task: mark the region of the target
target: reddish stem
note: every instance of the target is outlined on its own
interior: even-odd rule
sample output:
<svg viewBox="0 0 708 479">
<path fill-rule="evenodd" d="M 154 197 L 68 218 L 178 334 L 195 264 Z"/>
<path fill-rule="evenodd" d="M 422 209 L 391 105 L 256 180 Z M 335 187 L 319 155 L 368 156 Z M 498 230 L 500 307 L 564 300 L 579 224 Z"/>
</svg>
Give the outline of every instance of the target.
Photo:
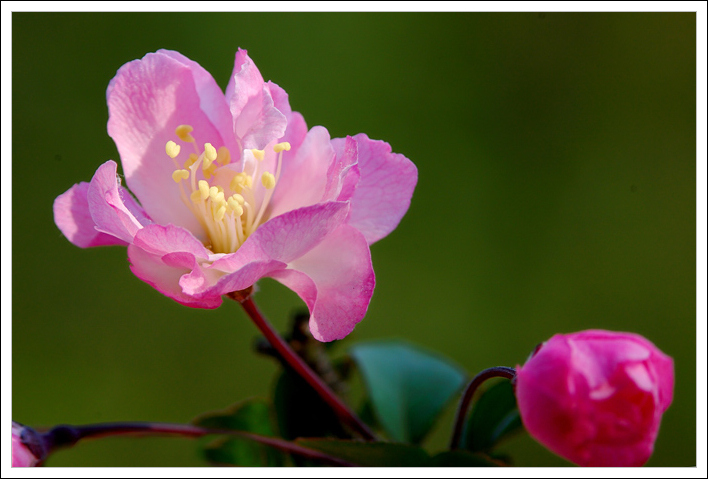
<svg viewBox="0 0 708 479">
<path fill-rule="evenodd" d="M 334 411 L 340 420 L 362 436 L 365 440 L 375 441 L 376 437 L 370 429 L 331 389 L 280 336 L 273 327 L 261 313 L 251 298 L 247 297 L 246 299 L 237 299 L 257 327 L 281 356 L 322 398 Z"/>
<path fill-rule="evenodd" d="M 293 454 L 334 466 L 356 466 L 354 464 L 318 451 L 284 440 L 241 431 L 205 429 L 193 425 L 143 422 L 129 422 L 125 423 L 108 423 L 77 426 L 60 425 L 42 434 L 47 453 L 56 449 L 70 446 L 82 439 L 130 434 L 151 435 L 173 435 L 191 437 L 200 437 L 208 435 L 230 435 L 244 438 Z"/>
<path fill-rule="evenodd" d="M 512 380 L 516 377 L 516 369 L 508 367 L 493 367 L 483 371 L 473 378 L 465 390 L 459 404 L 458 409 L 456 414 L 455 425 L 451 440 L 450 447 L 451 450 L 458 449 L 461 440 L 469 405 L 476 391 L 481 384 L 488 379 L 496 377 L 503 377 Z"/>
</svg>

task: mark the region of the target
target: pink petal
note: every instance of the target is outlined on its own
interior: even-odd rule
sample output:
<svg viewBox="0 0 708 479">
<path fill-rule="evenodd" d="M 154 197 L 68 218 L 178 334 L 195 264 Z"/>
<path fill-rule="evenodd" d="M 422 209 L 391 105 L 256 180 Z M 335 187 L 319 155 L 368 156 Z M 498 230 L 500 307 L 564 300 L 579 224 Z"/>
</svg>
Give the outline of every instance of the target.
<svg viewBox="0 0 708 479">
<path fill-rule="evenodd" d="M 324 127 L 316 126 L 311 129 L 294 155 L 284 156 L 281 175 L 272 198 L 272 216 L 277 216 L 287 211 L 316 204 L 323 200 L 329 182 L 327 174 L 335 158 L 335 152 L 330 142 L 329 134 Z"/>
<path fill-rule="evenodd" d="M 98 168 L 89 185 L 87 192 L 88 206 L 97 231 L 112 235 L 128 243 L 132 242 L 134 236 L 143 225 L 128 208 L 124 201 L 129 197 L 120 186 L 117 174 L 117 165 L 114 161 L 109 160 Z M 143 213 L 138 208 L 133 202 L 130 208 L 139 213 Z M 147 224 L 147 218 L 142 214 L 139 218 Z"/>
<path fill-rule="evenodd" d="M 342 225 L 330 234 L 317 246 L 304 255 L 290 263 L 289 269 L 276 272 L 270 275 L 297 293 L 306 303 L 310 311 L 310 330 L 316 339 L 326 342 L 346 337 L 365 315 L 374 290 L 375 279 L 368 245 L 363 235 L 351 226 Z"/>
<path fill-rule="evenodd" d="M 231 124 L 213 124 L 226 120 L 226 99 L 220 107 L 217 99 L 220 92 L 215 82 L 204 79 L 207 73 L 200 69 L 195 70 L 193 62 L 186 64 L 179 60 L 181 56 L 172 52 L 158 52 L 146 55 L 143 59 L 130 62 L 121 67 L 109 85 L 107 95 L 109 110 L 108 133 L 114 140 L 119 151 L 127 183 L 151 218 L 157 223 L 166 224 L 170 223 L 187 228 L 201 239 L 207 238 L 201 226 L 189 209 L 183 204 L 178 187 L 170 176 L 177 166 L 165 153 L 165 143 L 170 140 L 181 143 L 181 152 L 176 159 L 178 165 L 182 165 L 192 151 L 192 146 L 179 141 L 175 133 L 176 126 L 187 124 L 195 128 L 192 134 L 201 148 L 207 141 L 217 148 L 233 143 L 231 138 L 224 139 L 221 132 L 230 132 Z M 211 109 L 208 114 L 202 107 Z"/>
<path fill-rule="evenodd" d="M 234 138 L 232 124 L 232 118 L 230 110 L 224 94 L 210 73 L 196 62 L 175 51 L 165 50 L 159 50 L 158 53 L 162 53 L 189 67 L 192 73 L 198 97 L 199 97 L 201 111 L 205 113 L 213 125 L 215 126 L 224 142 L 222 146 L 226 146 L 230 150 L 232 161 L 239 160 L 240 151 Z"/>
<path fill-rule="evenodd" d="M 242 143 L 242 148 L 254 148 L 263 149 L 268 143 L 282 137 L 285 131 L 287 122 L 285 115 L 276 108 L 269 87 L 264 84 L 262 76 L 253 62 L 248 56 L 246 50 L 239 49 L 236 54 L 233 72 L 226 90 L 226 96 L 233 119 L 233 130 L 235 135 Z"/>
<path fill-rule="evenodd" d="M 358 148 L 356 140 L 349 136 L 347 136 L 344 142 L 338 141 L 332 143 L 336 154 L 336 158 L 332 165 L 328 174 L 330 178 L 329 191 L 325 194 L 325 198 L 332 193 L 338 201 L 347 201 L 351 199 L 355 191 L 361 176 L 358 164 Z"/>
<path fill-rule="evenodd" d="M 408 209 L 417 180 L 417 170 L 414 164 L 403 155 L 392 153 L 390 145 L 382 141 L 371 140 L 364 134 L 359 134 L 354 137 L 358 146 L 358 164 L 361 177 L 351 200 L 352 208 L 349 223 L 363 233 L 370 245 L 388 235 L 398 224 Z M 340 142 L 344 142 L 344 139 L 333 139 L 334 148 L 341 148 Z"/>
<path fill-rule="evenodd" d="M 292 211 L 272 219 L 260 226 L 236 252 L 217 259 L 207 269 L 212 272 L 217 271 L 227 273 L 208 289 L 199 289 L 200 284 L 182 283 L 186 291 L 199 296 L 208 295 L 219 295 L 246 288 L 262 277 L 271 275 L 276 271 L 285 269 L 288 263 L 304 255 L 315 247 L 329 234 L 345 221 L 348 210 L 348 203 L 330 202 Z"/>
<path fill-rule="evenodd" d="M 172 225 L 164 225 L 152 224 L 142 229 L 135 237 L 133 241 L 134 244 L 149 253 L 162 256 L 170 253 L 181 252 L 188 253 L 195 257 L 206 261 L 213 254 L 196 238 L 186 229 Z"/>
<path fill-rule="evenodd" d="M 55 223 L 68 240 L 75 245 L 83 248 L 108 245 L 126 245 L 126 242 L 114 236 L 97 231 L 89 210 L 87 196 L 89 183 L 82 182 L 77 184 L 55 199 L 53 207 Z"/>
<path fill-rule="evenodd" d="M 260 250 L 269 258 L 288 263 L 300 257 L 309 251 L 322 241 L 326 236 L 343 223 L 348 213 L 349 205 L 343 202 L 330 202 L 315 205 L 291 211 L 271 219 L 257 229 L 248 239 L 241 248 Z M 226 262 L 226 257 L 220 261 Z"/>
<path fill-rule="evenodd" d="M 199 268 L 195 258 L 191 267 L 178 268 L 164 262 L 162 257 L 147 252 L 139 247 L 131 244 L 128 248 L 128 257 L 131 264 L 131 270 L 136 276 L 156 289 L 163 294 L 186 306 L 197 308 L 213 309 L 221 305 L 222 301 L 220 296 L 201 299 L 196 299 L 182 292 L 182 288 L 179 284 L 180 279 L 183 275 L 191 273 L 192 268 Z"/>
<path fill-rule="evenodd" d="M 183 292 L 180 281 L 183 276 L 191 277 L 192 281 L 215 282 L 220 275 L 208 275 L 203 271 L 200 263 L 209 259 L 211 254 L 188 230 L 172 225 L 161 225 L 153 224 L 142 229 L 137 233 L 133 244 L 128 247 L 128 254 L 131 265 L 131 269 L 136 276 L 167 296 L 186 306 L 202 308 L 216 308 L 222 303 L 220 296 L 197 298 Z"/>
</svg>

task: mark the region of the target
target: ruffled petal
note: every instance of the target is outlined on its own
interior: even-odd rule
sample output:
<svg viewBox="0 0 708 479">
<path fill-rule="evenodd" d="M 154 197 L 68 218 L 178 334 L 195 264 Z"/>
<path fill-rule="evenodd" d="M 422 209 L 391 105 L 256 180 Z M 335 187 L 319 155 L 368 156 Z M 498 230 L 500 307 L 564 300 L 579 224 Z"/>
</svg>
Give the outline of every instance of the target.
<svg viewBox="0 0 708 479">
<path fill-rule="evenodd" d="M 414 188 L 417 182 L 417 170 L 414 164 L 403 155 L 392 153 L 390 145 L 382 141 L 370 140 L 366 134 L 359 134 L 354 137 L 358 147 L 358 164 L 360 176 L 356 189 L 351 199 L 352 208 L 349 223 L 363 233 L 370 245 L 386 236 L 397 226 L 409 207 Z M 336 148 L 340 148 L 340 143 L 346 139 L 336 139 L 332 141 Z"/>
<path fill-rule="evenodd" d="M 132 242 L 134 235 L 144 226 L 125 205 L 125 198 L 130 198 L 120 186 L 117 174 L 117 165 L 114 161 L 109 160 L 98 168 L 91 181 L 87 191 L 87 198 L 89 210 L 97 231 L 112 235 L 128 243 Z M 143 213 L 140 218 L 147 225 L 148 219 Z M 131 206 L 134 211 L 138 207 L 133 201 Z"/>
<path fill-rule="evenodd" d="M 53 205 L 54 219 L 57 226 L 70 242 L 79 247 L 84 248 L 111 245 L 127 245 L 127 242 L 108 234 L 97 231 L 89 210 L 87 195 L 89 183 L 82 182 L 73 186 L 67 191 L 56 198 Z"/>
<path fill-rule="evenodd" d="M 247 149 L 254 148 L 263 149 L 269 143 L 282 137 L 286 129 L 287 121 L 285 115 L 276 108 L 269 87 L 265 84 L 259 71 L 253 62 L 248 56 L 246 50 L 239 49 L 236 54 L 233 72 L 226 90 L 226 98 L 228 102 L 233 120 L 233 131 L 237 139 L 241 141 L 242 147 Z"/>
<path fill-rule="evenodd" d="M 188 230 L 172 225 L 158 225 L 154 224 L 144 228 L 136 234 L 133 244 L 129 246 L 128 253 L 131 269 L 136 276 L 167 296 L 184 305 L 199 308 L 216 308 L 223 302 L 219 295 L 197 298 L 185 292 L 180 284 L 181 279 L 186 276 L 193 282 L 214 283 L 222 275 L 217 272 L 211 273 L 203 270 L 202 263 L 221 255 L 212 255 Z"/>
<path fill-rule="evenodd" d="M 348 135 L 344 141 L 338 141 L 332 143 L 335 153 L 335 160 L 330 167 L 328 175 L 329 181 L 327 190 L 325 194 L 325 198 L 337 199 L 339 201 L 347 201 L 351 199 L 359 182 L 360 176 L 360 170 L 358 164 L 358 148 L 356 140 Z"/>
<path fill-rule="evenodd" d="M 307 305 L 310 311 L 310 331 L 316 339 L 326 342 L 343 338 L 348 335 L 365 315 L 372 296 L 375 284 L 375 278 L 368 245 L 363 235 L 353 227 L 346 225 L 341 225 L 314 248 L 304 255 L 291 262 L 288 269 L 275 272 L 271 276 L 297 293 Z"/>
<path fill-rule="evenodd" d="M 176 139 L 175 128 L 182 124 L 191 125 L 194 129 L 192 135 L 201 146 L 208 141 L 217 148 L 231 143 L 231 138 L 224 139 L 221 132 L 230 132 L 231 124 L 214 124 L 226 120 L 225 104 L 218 108 L 218 87 L 215 82 L 206 80 L 207 73 L 201 69 L 195 70 L 193 61 L 186 65 L 175 52 L 160 52 L 147 54 L 143 59 L 130 62 L 121 67 L 109 85 L 107 95 L 109 110 L 108 133 L 114 140 L 119 151 L 127 183 L 151 218 L 157 223 L 166 224 L 170 223 L 187 228 L 202 240 L 207 238 L 198 221 L 182 201 L 179 188 L 172 179 L 172 172 L 187 160 L 193 146 Z M 172 161 L 165 152 L 165 143 L 171 140 L 182 144 L 181 153 Z M 215 109 L 207 114 L 202 108 Z"/>
<path fill-rule="evenodd" d="M 175 267 L 174 263 L 164 261 L 161 256 L 152 254 L 132 244 L 128 248 L 128 256 L 131 266 L 131 270 L 136 276 L 156 289 L 163 294 L 186 306 L 197 308 L 213 309 L 221 305 L 222 301 L 221 296 L 198 299 L 184 293 L 179 283 L 181 277 L 186 274 L 190 274 L 193 269 L 200 267 L 192 255 L 192 265 L 185 267 Z"/>
</svg>

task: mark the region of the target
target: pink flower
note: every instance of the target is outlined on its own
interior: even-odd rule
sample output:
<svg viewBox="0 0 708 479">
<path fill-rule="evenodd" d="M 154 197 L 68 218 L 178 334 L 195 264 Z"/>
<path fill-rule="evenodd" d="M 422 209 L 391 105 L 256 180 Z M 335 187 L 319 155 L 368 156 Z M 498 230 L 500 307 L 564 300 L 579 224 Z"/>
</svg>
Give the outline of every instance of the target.
<svg viewBox="0 0 708 479">
<path fill-rule="evenodd" d="M 12 467 L 34 467 L 39 466 L 44 458 L 43 447 L 42 447 L 35 431 L 30 428 L 25 427 L 13 421 L 12 424 Z"/>
<path fill-rule="evenodd" d="M 109 113 L 108 132 L 117 144 L 127 185 L 138 201 L 120 184 L 116 163 L 110 160 L 99 167 L 90 183 L 79 183 L 57 198 L 54 204 L 55 223 L 70 241 L 80 247 L 126 244 L 133 274 L 174 300 L 189 307 L 216 308 L 222 303 L 222 295 L 248 288 L 262 277 L 272 277 L 299 294 L 311 311 L 310 329 L 321 342 L 344 338 L 365 315 L 375 284 L 369 245 L 391 233 L 407 210 L 417 179 L 417 168 L 403 155 L 392 153 L 389 144 L 360 135 L 332 140 L 324 127 L 308 129 L 301 114 L 291 111 L 286 92 L 271 81 L 266 83 L 245 50 L 237 51 L 233 73 L 224 95 L 207 70 L 177 52 L 161 50 L 122 66 L 107 89 Z"/>
<path fill-rule="evenodd" d="M 674 381 L 673 361 L 643 337 L 635 334 L 595 330 L 589 330 L 567 335 L 557 334 L 541 346 L 522 368 L 517 366 L 516 393 L 520 413 L 524 426 L 535 439 L 557 454 L 581 466 L 642 466 L 652 454 L 662 415 L 672 402 Z"/>
</svg>

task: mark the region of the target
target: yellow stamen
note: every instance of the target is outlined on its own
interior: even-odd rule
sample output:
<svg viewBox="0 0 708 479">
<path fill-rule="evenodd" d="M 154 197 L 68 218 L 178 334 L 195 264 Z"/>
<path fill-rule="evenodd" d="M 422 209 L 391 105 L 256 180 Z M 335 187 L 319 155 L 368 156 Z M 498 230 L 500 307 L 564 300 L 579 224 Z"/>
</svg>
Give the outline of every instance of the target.
<svg viewBox="0 0 708 479">
<path fill-rule="evenodd" d="M 166 143 L 165 150 L 167 154 L 170 158 L 175 158 L 179 155 L 181 148 L 181 147 L 171 140 Z"/>
<path fill-rule="evenodd" d="M 186 160 L 183 166 L 186 169 L 190 168 L 192 165 L 198 161 L 198 157 L 199 156 L 192 152 L 189 156 L 188 160 Z"/>
<path fill-rule="evenodd" d="M 209 161 L 210 165 L 217 157 L 217 151 L 213 146 L 211 143 L 205 143 L 204 146 L 205 159 Z"/>
<path fill-rule="evenodd" d="M 275 180 L 274 176 L 270 173 L 268 172 L 264 172 L 261 178 L 262 183 L 265 188 L 269 190 L 275 187 Z"/>
<path fill-rule="evenodd" d="M 230 197 L 227 201 L 228 207 L 229 205 L 230 210 L 234 212 L 235 216 L 239 216 L 243 213 L 243 209 L 241 205 L 237 200 L 232 197 Z"/>
<path fill-rule="evenodd" d="M 273 150 L 277 153 L 281 152 L 282 151 L 288 151 L 292 148 L 289 142 L 283 142 L 277 144 L 273 146 Z"/>
<path fill-rule="evenodd" d="M 223 219 L 226 212 L 226 206 L 224 206 L 222 205 L 217 211 L 214 216 L 214 219 L 218 222 L 219 222 Z"/>
<path fill-rule="evenodd" d="M 265 152 L 264 150 L 252 149 L 251 150 L 251 151 L 256 159 L 259 161 L 263 161 Z"/>
<path fill-rule="evenodd" d="M 200 196 L 202 200 L 206 200 L 209 196 L 210 193 L 209 188 L 210 190 L 209 185 L 206 181 L 202 180 L 200 180 L 198 184 L 199 192 L 200 192 Z"/>
<path fill-rule="evenodd" d="M 203 172 L 206 179 L 210 179 L 211 177 L 215 172 L 218 167 L 214 164 L 213 163 L 207 168 L 203 168 Z"/>
<path fill-rule="evenodd" d="M 236 193 L 240 193 L 243 188 L 250 188 L 252 185 L 252 177 L 244 172 L 236 174 L 233 178 L 230 183 L 230 188 Z"/>
<path fill-rule="evenodd" d="M 189 171 L 185 169 L 178 169 L 180 170 L 175 170 L 172 175 L 173 180 L 178 184 L 181 180 L 185 180 L 189 178 Z"/>
<path fill-rule="evenodd" d="M 230 197 L 233 198 L 239 204 L 244 204 L 245 200 L 243 196 L 239 194 L 234 194 Z"/>
<path fill-rule="evenodd" d="M 230 153 L 227 147 L 222 146 L 218 148 L 217 155 L 217 160 L 221 165 L 225 165 L 229 164 L 231 160 Z"/>
<path fill-rule="evenodd" d="M 190 133 L 193 131 L 193 127 L 189 125 L 180 125 L 175 129 L 175 133 L 182 141 L 189 142 L 194 142 L 195 140 Z"/>
</svg>

